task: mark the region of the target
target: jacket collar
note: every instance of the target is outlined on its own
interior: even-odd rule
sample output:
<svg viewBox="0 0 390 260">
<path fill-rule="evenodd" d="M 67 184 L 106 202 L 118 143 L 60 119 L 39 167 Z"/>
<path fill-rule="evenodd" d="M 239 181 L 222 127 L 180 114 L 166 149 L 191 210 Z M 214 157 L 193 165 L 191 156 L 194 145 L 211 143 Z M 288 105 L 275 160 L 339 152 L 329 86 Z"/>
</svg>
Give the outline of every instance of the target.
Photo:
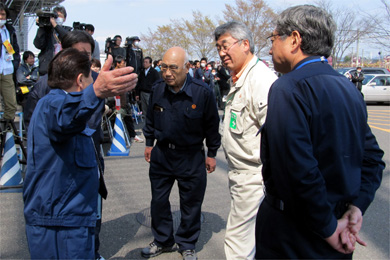
<svg viewBox="0 0 390 260">
<path fill-rule="evenodd" d="M 182 89 L 178 92 L 176 94 L 183 92 L 187 95 L 187 96 L 192 97 L 192 89 L 189 87 L 192 83 L 192 77 L 188 74 L 190 73 L 187 73 L 186 80 Z M 166 85 L 166 91 L 172 92 L 170 91 L 172 90 L 170 90 L 168 85 Z"/>
<path fill-rule="evenodd" d="M 243 73 L 242 73 L 240 77 L 237 81 L 237 82 L 233 84 L 233 88 L 239 88 L 243 85 L 244 85 L 245 80 L 250 70 L 258 63 L 259 59 L 255 54 L 252 59 L 250 61 Z"/>
</svg>

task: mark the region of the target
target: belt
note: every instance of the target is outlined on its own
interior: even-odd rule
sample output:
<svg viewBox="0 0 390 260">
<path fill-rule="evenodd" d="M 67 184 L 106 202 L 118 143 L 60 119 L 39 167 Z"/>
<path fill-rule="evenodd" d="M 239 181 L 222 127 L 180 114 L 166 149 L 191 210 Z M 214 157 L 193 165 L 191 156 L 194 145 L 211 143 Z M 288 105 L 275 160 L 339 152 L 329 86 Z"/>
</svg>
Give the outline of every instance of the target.
<svg viewBox="0 0 390 260">
<path fill-rule="evenodd" d="M 284 211 L 285 209 L 285 203 L 281 200 L 270 194 L 266 193 L 265 196 L 265 200 L 273 207 L 281 211 Z"/>
<path fill-rule="evenodd" d="M 199 144 L 188 146 L 182 146 L 171 143 L 157 143 L 158 146 L 164 148 L 173 149 L 171 150 L 186 151 L 203 150 L 203 144 Z"/>
</svg>

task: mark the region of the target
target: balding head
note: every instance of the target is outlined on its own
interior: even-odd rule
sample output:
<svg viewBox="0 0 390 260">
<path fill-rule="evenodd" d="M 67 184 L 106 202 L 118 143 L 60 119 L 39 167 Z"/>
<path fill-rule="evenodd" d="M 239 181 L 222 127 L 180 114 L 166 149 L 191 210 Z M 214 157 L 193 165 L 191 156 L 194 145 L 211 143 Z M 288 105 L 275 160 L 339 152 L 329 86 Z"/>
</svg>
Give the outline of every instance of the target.
<svg viewBox="0 0 390 260">
<path fill-rule="evenodd" d="M 186 52 L 183 48 L 179 47 L 173 47 L 168 49 L 164 55 L 162 61 L 161 67 L 162 73 L 163 78 L 167 85 L 172 86 L 177 93 L 183 85 L 186 79 L 187 74 L 189 70 L 188 56 Z"/>
</svg>

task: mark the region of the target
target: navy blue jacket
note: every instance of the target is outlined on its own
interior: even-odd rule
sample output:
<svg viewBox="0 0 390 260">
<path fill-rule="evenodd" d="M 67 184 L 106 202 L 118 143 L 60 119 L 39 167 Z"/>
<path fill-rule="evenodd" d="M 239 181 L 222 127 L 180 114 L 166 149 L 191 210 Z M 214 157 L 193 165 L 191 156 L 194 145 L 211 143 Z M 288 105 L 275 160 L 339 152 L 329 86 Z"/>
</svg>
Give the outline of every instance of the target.
<svg viewBox="0 0 390 260">
<path fill-rule="evenodd" d="M 383 152 L 379 147 L 367 123 L 367 116 L 366 107 L 361 94 L 347 78 L 339 74 L 328 64 L 320 62 L 315 62 L 294 70 L 278 79 L 272 86 L 269 94 L 267 118 L 262 131 L 261 148 L 261 157 L 263 164 L 263 176 L 267 192 L 284 201 L 286 210 L 293 218 L 324 238 L 329 237 L 336 229 L 338 217 L 336 213 L 339 204 L 351 203 L 361 209 L 363 215 L 373 199 L 375 193 L 381 182 L 384 164 L 382 160 Z M 298 63 L 297 67 L 304 62 L 318 57 L 310 57 Z"/>
<path fill-rule="evenodd" d="M 206 84 L 201 81 L 194 79 L 187 74 L 186 82 L 183 89 L 175 94 L 170 90 L 164 81 L 159 81 L 152 89 L 148 110 L 154 113 L 148 113 L 143 133 L 146 139 L 146 146 L 153 146 L 156 139 L 159 144 L 171 143 L 179 147 L 202 146 L 204 140 L 206 137 L 206 145 L 208 148 L 207 157 L 215 157 L 221 144 L 221 138 L 219 132 L 219 117 L 213 92 Z"/>
<path fill-rule="evenodd" d="M 28 143 L 27 170 L 24 185 L 24 212 L 26 224 L 30 225 L 75 227 L 82 226 L 95 227 L 97 218 L 97 207 L 99 180 L 98 169 L 95 150 L 91 136 L 95 131 L 86 126 L 88 121 L 104 100 L 96 97 L 92 85 L 81 92 L 66 93 L 60 89 L 54 89 L 39 101 L 32 117 L 28 133 Z"/>
</svg>

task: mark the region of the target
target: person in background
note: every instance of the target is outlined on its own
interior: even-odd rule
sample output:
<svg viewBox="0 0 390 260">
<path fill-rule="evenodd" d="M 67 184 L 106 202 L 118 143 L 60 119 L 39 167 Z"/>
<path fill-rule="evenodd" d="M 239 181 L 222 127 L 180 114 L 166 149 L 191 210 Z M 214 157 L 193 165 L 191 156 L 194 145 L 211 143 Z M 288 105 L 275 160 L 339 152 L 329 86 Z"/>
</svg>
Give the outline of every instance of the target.
<svg viewBox="0 0 390 260">
<path fill-rule="evenodd" d="M 214 33 L 217 51 L 224 66 L 231 71 L 232 83 L 227 99 L 225 111 L 222 143 L 228 163 L 228 175 L 231 200 L 231 207 L 227 222 L 224 248 L 227 259 L 253 259 L 255 254 L 255 225 L 257 212 L 263 197 L 263 183 L 261 175 L 262 163 L 260 159 L 260 137 L 258 133 L 265 121 L 267 106 L 267 100 L 269 88 L 276 79 L 276 75 L 254 54 L 254 42 L 252 33 L 246 25 L 237 21 L 231 21 L 216 28 Z"/>
<path fill-rule="evenodd" d="M 120 47 L 122 42 L 122 37 L 120 35 L 116 35 L 114 38 L 115 44 L 113 48 L 109 50 L 111 55 L 113 56 L 114 62 L 117 55 L 118 56 L 126 57 L 126 49 L 122 47 Z"/>
<path fill-rule="evenodd" d="M 194 77 L 194 70 L 195 72 L 194 67 L 194 63 L 191 59 L 189 62 L 190 63 L 189 74 L 191 77 Z"/>
<path fill-rule="evenodd" d="M 126 62 L 129 66 L 133 67 L 136 74 L 139 75 L 140 72 L 143 67 L 143 52 L 141 48 L 140 47 L 140 39 L 138 36 L 135 36 L 128 38 L 127 54 L 126 58 Z"/>
<path fill-rule="evenodd" d="M 91 66 L 91 70 L 97 73 L 99 73 L 101 69 L 101 63 L 99 59 L 92 59 Z"/>
<path fill-rule="evenodd" d="M 9 11 L 6 7 L 4 3 L 0 2 L 0 93 L 3 98 L 4 106 L 4 114 L 1 120 L 9 121 L 13 121 L 15 117 L 15 113 L 17 110 L 17 106 L 15 90 L 14 75 L 19 67 L 20 59 L 19 48 L 17 40 L 16 32 L 14 28 L 11 24 L 7 24 L 7 20 L 9 17 Z"/>
<path fill-rule="evenodd" d="M 362 83 L 364 79 L 364 75 L 361 71 L 361 67 L 357 67 L 356 72 L 355 71 L 351 77 L 351 78 L 352 83 L 354 83 L 357 89 L 362 93 Z"/>
<path fill-rule="evenodd" d="M 18 103 L 22 105 L 24 112 L 27 98 L 28 98 L 29 92 L 33 85 L 38 79 L 38 68 L 34 64 L 35 60 L 35 56 L 33 52 L 29 51 L 24 51 L 22 58 L 23 61 L 17 71 L 16 76 L 18 85 L 17 90 L 17 99 Z M 22 87 L 27 87 L 27 89 L 21 88 Z"/>
<path fill-rule="evenodd" d="M 356 242 L 365 245 L 359 236 L 363 215 L 374 198 L 375 193 L 380 185 L 385 164 L 382 160 L 383 154 L 367 122 L 366 106 L 360 93 L 348 79 L 334 70 L 327 62 L 335 41 L 336 25 L 331 15 L 321 8 L 310 5 L 301 5 L 287 8 L 277 17 L 275 29 L 269 37 L 272 45 L 269 53 L 272 57 L 275 70 L 284 74 L 272 85 L 268 98 L 268 108 L 266 121 L 261 132 L 261 159 L 264 165 L 262 172 L 265 188 L 265 198 L 259 209 L 256 225 L 256 259 L 351 259 Z"/>
<path fill-rule="evenodd" d="M 136 134 L 133 120 L 131 108 L 129 106 L 129 95 L 131 95 L 131 92 L 126 92 L 128 93 L 123 93 L 120 97 L 121 108 L 120 112 L 122 115 L 123 120 L 125 124 L 131 141 L 139 142 L 140 143 L 144 142 L 144 140 Z M 119 69 L 126 67 L 126 62 L 125 57 L 121 56 L 116 56 L 113 66 L 114 66 L 114 70 Z M 116 104 L 112 104 L 111 108 L 113 109 L 115 105 Z"/>
<path fill-rule="evenodd" d="M 220 88 L 218 82 L 220 80 L 217 74 L 217 69 L 213 68 L 212 70 L 211 68 L 211 75 L 213 78 L 213 89 L 214 95 L 216 99 L 216 103 L 218 108 L 221 108 L 222 106 L 222 100 L 220 92 Z"/>
<path fill-rule="evenodd" d="M 195 245 L 200 234 L 201 223 L 201 208 L 206 190 L 207 176 L 206 169 L 208 173 L 214 172 L 216 165 L 215 157 L 220 146 L 220 136 L 218 132 L 219 124 L 219 117 L 212 91 L 201 81 L 191 78 L 188 74 L 189 65 L 187 52 L 179 47 L 172 47 L 164 54 L 161 67 L 164 80 L 154 86 L 150 95 L 149 111 L 143 131 L 146 139 L 145 160 L 150 164 L 149 175 L 151 183 L 152 194 L 151 209 L 153 241 L 148 247 L 142 249 L 141 255 L 147 258 L 156 256 L 162 253 L 176 250 L 175 241 L 184 260 L 196 260 Z M 178 183 L 180 198 L 180 205 L 181 219 L 180 226 L 174 236 L 173 223 L 169 198 L 175 179 Z M 203 144 L 204 140 L 208 150 L 206 156 Z"/>
<path fill-rule="evenodd" d="M 50 92 L 39 101 L 32 118 L 28 133 L 28 143 L 27 170 L 23 188 L 24 212 L 29 253 L 32 259 L 95 259 L 95 227 L 97 222 L 99 181 L 101 173 L 101 167 L 93 140 L 90 136 L 96 131 L 88 126 L 88 122 L 95 112 L 99 110 L 104 101 L 105 97 L 127 92 L 135 87 L 137 79 L 136 74 L 130 74 L 133 68 L 124 68 L 120 71 L 113 73 L 109 71 L 112 61 L 111 55 L 94 84 L 91 74 L 90 54 L 71 48 L 67 48 L 55 56 L 48 68 L 48 83 L 52 88 Z"/>
<path fill-rule="evenodd" d="M 146 117 L 148 111 L 148 107 L 150 94 L 152 87 L 157 81 L 161 79 L 159 73 L 150 65 L 152 65 L 152 61 L 151 57 L 145 57 L 143 63 L 143 69 L 142 69 L 138 79 L 136 90 L 136 100 L 142 99 L 141 100 L 142 116 Z"/>
<path fill-rule="evenodd" d="M 204 74 L 204 73 L 207 68 L 206 69 L 207 62 L 207 58 L 204 57 L 200 59 L 199 67 L 197 67 L 194 74 L 194 78 L 200 80 L 204 81 L 207 84 L 209 84 L 209 81 L 206 81 Z"/>
<path fill-rule="evenodd" d="M 94 40 L 95 46 L 94 50 L 92 54 L 92 58 L 100 61 L 100 51 L 99 44 L 95 38 Z M 85 31 L 91 35 L 92 37 L 96 28 L 91 24 L 87 24 L 85 27 Z"/>
<path fill-rule="evenodd" d="M 154 68 L 157 72 L 160 72 L 161 70 L 161 60 L 159 59 L 160 60 L 156 60 L 153 62 Z"/>
<path fill-rule="evenodd" d="M 50 25 L 42 25 L 37 18 L 37 23 L 39 27 L 36 35 L 34 39 L 33 43 L 36 48 L 40 50 L 40 53 L 38 54 L 39 64 L 39 75 L 42 76 L 47 74 L 48 65 L 56 53 L 62 50 L 61 42 L 63 38 L 72 28 L 67 26 L 63 26 L 63 24 L 66 20 L 67 14 L 66 9 L 62 6 L 58 5 L 53 10 L 58 16 L 57 18 L 51 17 L 50 20 Z"/>
<path fill-rule="evenodd" d="M 225 105 L 224 104 L 226 101 L 227 94 L 229 93 L 230 89 L 230 81 L 231 77 L 229 72 L 226 70 L 224 66 L 220 65 L 217 68 L 217 77 L 219 78 L 218 81 L 217 80 L 220 90 L 221 100 L 222 100 L 221 104 L 220 109 L 224 109 Z"/>
</svg>

